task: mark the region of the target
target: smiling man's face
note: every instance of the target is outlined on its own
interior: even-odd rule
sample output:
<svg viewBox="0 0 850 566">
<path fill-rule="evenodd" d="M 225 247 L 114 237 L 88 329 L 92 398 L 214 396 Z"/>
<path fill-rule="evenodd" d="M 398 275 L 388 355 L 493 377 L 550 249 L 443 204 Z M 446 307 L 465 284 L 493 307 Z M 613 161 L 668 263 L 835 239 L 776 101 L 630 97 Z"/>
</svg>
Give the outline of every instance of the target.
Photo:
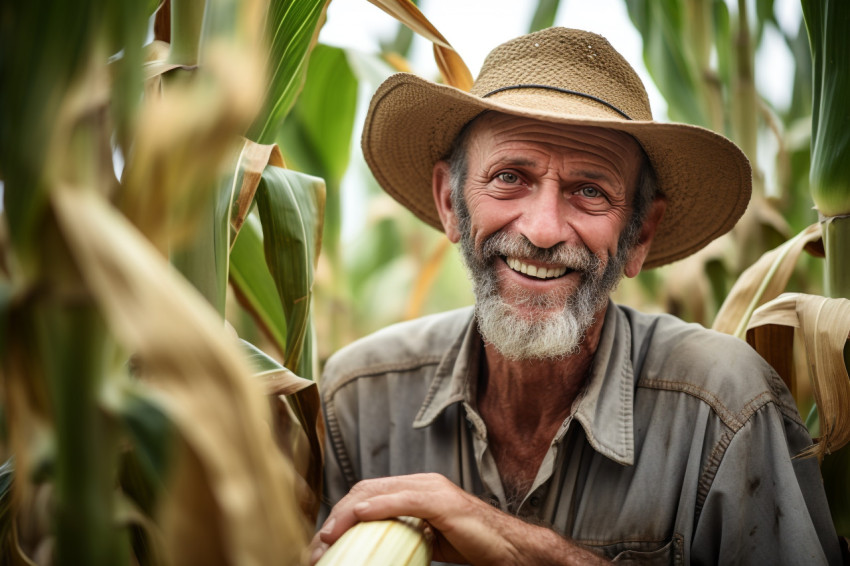
<svg viewBox="0 0 850 566">
<path fill-rule="evenodd" d="M 558 126 L 533 120 L 498 114 L 486 114 L 473 124 L 467 136 L 466 153 L 467 173 L 463 190 L 454 192 L 453 206 L 457 219 L 456 237 L 474 284 L 477 317 L 483 337 L 509 359 L 539 359 L 558 358 L 576 353 L 586 331 L 604 308 L 630 257 L 621 236 L 631 217 L 633 197 L 642 159 L 639 145 L 627 134 L 599 128 Z"/>
</svg>

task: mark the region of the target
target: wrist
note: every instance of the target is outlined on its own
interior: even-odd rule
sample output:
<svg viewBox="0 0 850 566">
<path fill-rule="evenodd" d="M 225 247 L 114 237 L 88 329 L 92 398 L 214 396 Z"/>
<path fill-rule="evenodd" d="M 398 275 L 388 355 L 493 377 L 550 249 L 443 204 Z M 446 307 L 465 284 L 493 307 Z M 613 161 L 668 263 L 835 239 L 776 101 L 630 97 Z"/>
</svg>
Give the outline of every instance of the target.
<svg viewBox="0 0 850 566">
<path fill-rule="evenodd" d="M 518 566 L 529 564 L 548 566 L 560 566 L 606 564 L 607 560 L 580 546 L 549 528 L 520 522 L 524 526 L 506 540 L 509 558 L 506 563 Z"/>
</svg>

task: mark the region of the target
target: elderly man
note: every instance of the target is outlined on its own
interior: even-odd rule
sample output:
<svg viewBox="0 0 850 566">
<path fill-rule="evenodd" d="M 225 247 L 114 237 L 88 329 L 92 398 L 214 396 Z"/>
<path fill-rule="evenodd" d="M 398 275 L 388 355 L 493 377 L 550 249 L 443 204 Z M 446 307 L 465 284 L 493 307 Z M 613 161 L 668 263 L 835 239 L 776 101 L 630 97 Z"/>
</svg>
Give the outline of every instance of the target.
<svg viewBox="0 0 850 566">
<path fill-rule="evenodd" d="M 653 123 L 643 86 L 633 70 L 602 36 L 556 27 L 510 41 L 491 52 L 470 94 L 402 73 L 385 81 L 373 98 L 362 137 L 366 159 L 382 187 L 426 222 L 443 230 L 460 248 L 474 285 L 476 306 L 393 326 L 343 349 L 328 363 L 322 385 L 327 428 L 326 493 L 329 516 L 315 539 L 314 560 L 354 522 L 408 514 L 425 519 L 436 533 L 435 559 L 473 564 L 584 564 L 607 559 L 653 563 L 834 564 L 842 559 L 815 460 L 792 458 L 812 442 L 789 394 L 773 370 L 742 342 L 666 316 L 642 314 L 608 301 L 619 278 L 687 256 L 729 230 L 745 210 L 751 189 L 747 158 L 727 139 L 691 125 Z"/>
</svg>

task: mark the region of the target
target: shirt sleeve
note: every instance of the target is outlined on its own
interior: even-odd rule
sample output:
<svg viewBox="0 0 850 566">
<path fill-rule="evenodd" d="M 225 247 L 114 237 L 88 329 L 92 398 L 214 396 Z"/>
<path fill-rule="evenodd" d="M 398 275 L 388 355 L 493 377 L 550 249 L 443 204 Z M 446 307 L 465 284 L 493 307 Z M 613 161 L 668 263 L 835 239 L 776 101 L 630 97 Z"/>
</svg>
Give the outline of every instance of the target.
<svg viewBox="0 0 850 566">
<path fill-rule="evenodd" d="M 729 437 L 727 448 L 721 457 L 696 524 L 691 550 L 691 564 L 841 564 L 841 558 L 838 540 L 830 515 L 816 458 L 794 458 L 802 449 L 811 444 L 808 432 L 800 423 L 783 415 L 776 405 L 768 403 L 755 412 L 744 426 Z"/>
</svg>

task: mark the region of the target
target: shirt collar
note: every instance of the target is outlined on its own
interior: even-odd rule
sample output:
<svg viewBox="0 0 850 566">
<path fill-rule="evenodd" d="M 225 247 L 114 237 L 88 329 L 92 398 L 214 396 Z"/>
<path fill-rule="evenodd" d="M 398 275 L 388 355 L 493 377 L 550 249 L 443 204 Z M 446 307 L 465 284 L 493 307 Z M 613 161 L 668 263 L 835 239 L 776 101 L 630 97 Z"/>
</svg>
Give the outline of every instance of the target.
<svg viewBox="0 0 850 566">
<path fill-rule="evenodd" d="M 588 382 L 580 398 L 576 401 L 572 415 L 583 427 L 589 443 L 599 453 L 623 465 L 632 465 L 634 461 L 633 407 L 634 379 L 631 358 L 631 330 L 626 316 L 618 306 L 611 302 L 606 313 L 600 340 Z M 459 335 L 440 362 L 428 392 L 413 424 L 414 428 L 426 428 L 449 406 L 458 402 L 465 402 L 470 406 L 475 407 L 474 397 L 475 385 L 471 380 L 477 374 L 481 349 L 481 341 L 473 315 L 463 332 Z"/>
<path fill-rule="evenodd" d="M 435 375 L 425 399 L 413 423 L 414 428 L 421 428 L 429 426 L 447 407 L 457 402 L 473 399 L 474 385 L 471 381 L 472 376 L 477 375 L 481 341 L 473 313 L 470 318 L 465 330 L 457 338 L 443 357 L 436 370 Z"/>
<path fill-rule="evenodd" d="M 601 336 L 587 385 L 574 410 L 574 418 L 580 422 L 591 445 L 597 452 L 623 465 L 632 465 L 634 461 L 634 416 L 633 412 L 634 390 L 634 374 L 631 356 L 631 328 L 626 316 L 620 307 L 610 302 L 606 313 Z"/>
</svg>

